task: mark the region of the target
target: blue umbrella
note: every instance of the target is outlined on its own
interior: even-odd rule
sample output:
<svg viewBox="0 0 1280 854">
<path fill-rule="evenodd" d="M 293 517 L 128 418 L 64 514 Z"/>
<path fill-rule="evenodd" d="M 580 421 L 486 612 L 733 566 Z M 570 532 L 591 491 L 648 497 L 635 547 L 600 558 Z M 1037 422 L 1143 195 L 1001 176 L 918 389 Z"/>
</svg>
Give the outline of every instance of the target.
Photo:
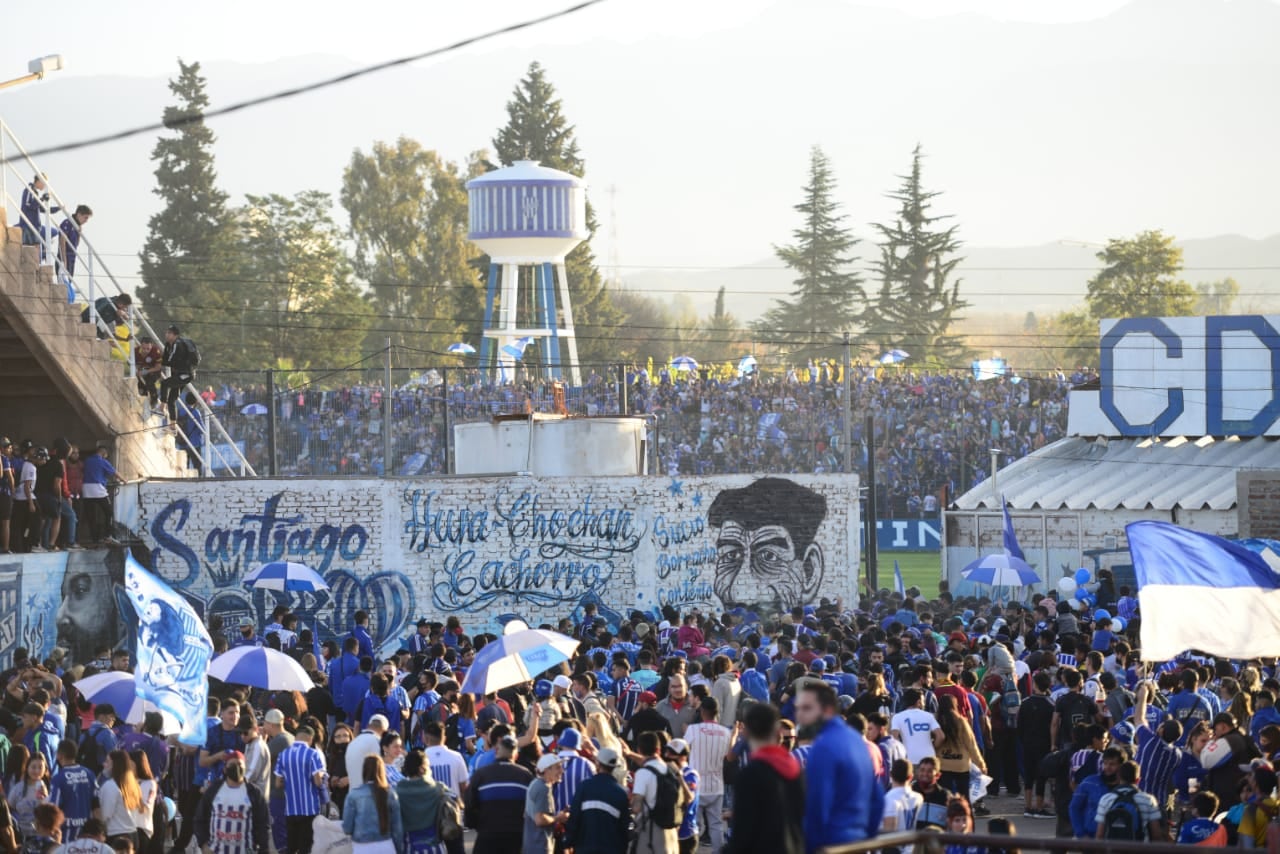
<svg viewBox="0 0 1280 854">
<path fill-rule="evenodd" d="M 746 355 L 739 361 L 737 369 L 738 373 L 743 374 L 747 373 L 755 369 L 758 365 L 757 359 L 751 355 Z"/>
<path fill-rule="evenodd" d="M 699 366 L 697 362 L 692 357 L 686 356 L 678 356 L 671 361 L 671 369 L 678 371 L 697 371 Z"/>
<path fill-rule="evenodd" d="M 902 362 L 909 358 L 909 353 L 900 349 L 892 349 L 881 356 L 879 361 L 883 364 L 894 364 Z"/>
<path fill-rule="evenodd" d="M 461 355 L 470 355 L 476 352 L 474 347 L 464 342 L 458 342 L 452 344 L 447 347 L 447 352 L 452 354 Z"/>
<path fill-rule="evenodd" d="M 127 723 L 138 724 L 143 722 L 145 712 L 159 710 L 156 706 L 146 701 L 137 694 L 137 685 L 135 675 L 125 672 L 116 671 L 97 674 L 83 678 L 75 683 L 75 687 L 87 701 L 95 705 L 109 704 L 114 708 L 118 718 Z M 174 731 L 181 731 L 180 724 Z"/>
<path fill-rule="evenodd" d="M 548 669 L 570 659 L 577 651 L 578 640 L 547 630 L 530 629 L 521 620 L 511 620 L 504 628 L 504 636 L 487 644 L 477 653 L 460 689 L 464 693 L 484 695 L 528 681 Z"/>
<path fill-rule="evenodd" d="M 314 687 L 314 682 L 297 661 L 282 652 L 266 647 L 239 647 L 217 656 L 209 665 L 208 675 L 229 684 L 280 690 L 305 692 Z"/>
<path fill-rule="evenodd" d="M 297 592 L 309 592 L 314 593 L 321 590 L 328 590 L 329 586 L 317 572 L 303 564 L 285 561 L 275 561 L 264 564 L 244 577 L 242 585 L 256 589 Z"/>
<path fill-rule="evenodd" d="M 241 409 L 241 414 L 248 416 L 265 415 L 269 412 L 265 405 L 257 403 L 253 403 L 246 406 Z"/>
<path fill-rule="evenodd" d="M 1015 587 L 1036 584 L 1041 582 L 1040 576 L 1024 561 L 1004 553 L 995 553 L 980 558 L 967 565 L 961 572 L 961 576 L 970 582 L 997 587 Z"/>
</svg>

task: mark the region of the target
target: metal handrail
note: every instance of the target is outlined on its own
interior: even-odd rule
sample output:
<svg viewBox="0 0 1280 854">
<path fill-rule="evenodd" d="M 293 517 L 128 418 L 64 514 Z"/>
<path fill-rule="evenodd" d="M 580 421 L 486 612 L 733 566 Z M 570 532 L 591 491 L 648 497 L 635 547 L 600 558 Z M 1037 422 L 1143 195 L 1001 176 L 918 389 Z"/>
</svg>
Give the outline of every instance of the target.
<svg viewBox="0 0 1280 854">
<path fill-rule="evenodd" d="M 234 465 L 225 466 L 228 471 L 238 469 L 241 476 L 253 477 L 258 475 L 193 384 L 189 382 L 180 392 L 179 401 L 186 409 L 181 393 L 190 392 L 195 396 L 202 415 L 206 448 L 211 447 L 210 436 L 218 436 L 235 455 Z M 84 258 L 89 287 L 87 303 L 100 328 L 106 327 L 95 305 L 97 280 L 94 274 L 95 265 L 120 295 L 126 293 L 90 241 L 82 231 L 76 259 Z M 0 171 L 0 195 L 13 202 L 7 191 L 7 171 L 12 171 L 24 188 L 27 184 L 4 151 L 6 140 L 13 145 L 33 174 L 44 174 L 36 165 L 7 124 L 0 118 L 0 160 L 8 169 Z M 134 341 L 134 331 L 137 327 L 157 342 L 162 340 L 150 325 L 140 306 L 135 304 L 130 312 L 130 342 Z M 19 216 L 40 235 L 47 258 L 56 258 L 47 230 L 25 220 L 18 204 Z M 116 349 L 123 351 L 130 378 L 134 376 L 135 367 L 132 350 L 123 348 L 115 338 L 115 329 L 108 329 Z M 46 190 L 54 202 L 65 212 L 69 207 L 46 179 Z M 202 471 L 207 475 L 208 467 L 204 459 L 207 454 L 195 454 L 200 459 Z M 51 206 L 41 199 L 41 205 L 47 218 Z M 73 277 L 69 277 L 74 293 L 81 295 Z"/>
<path fill-rule="evenodd" d="M 1097 852 L 1101 854 L 1172 854 L 1176 851 L 1186 852 L 1188 846 L 1166 841 L 1127 841 L 1096 839 L 1080 839 L 1069 837 L 1041 837 L 1022 835 L 975 834 L 959 834 L 929 830 L 914 830 L 884 834 L 857 842 L 827 846 L 818 850 L 820 854 L 867 854 L 878 851 L 896 851 L 905 846 L 914 846 L 915 854 L 940 854 L 949 846 L 982 848 L 989 851 L 1036 850 L 1056 852 Z M 1238 849 L 1226 847 L 1207 847 L 1195 846 L 1196 854 L 1238 854 Z"/>
</svg>

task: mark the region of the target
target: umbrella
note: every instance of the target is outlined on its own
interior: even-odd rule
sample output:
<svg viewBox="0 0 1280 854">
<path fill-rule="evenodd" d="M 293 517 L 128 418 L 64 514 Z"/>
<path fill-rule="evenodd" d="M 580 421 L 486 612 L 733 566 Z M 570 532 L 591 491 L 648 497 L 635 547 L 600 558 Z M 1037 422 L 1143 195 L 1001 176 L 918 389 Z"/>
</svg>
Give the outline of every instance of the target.
<svg viewBox="0 0 1280 854">
<path fill-rule="evenodd" d="M 241 414 L 248 416 L 266 415 L 269 411 L 265 405 L 257 403 L 253 403 L 246 406 L 241 409 Z"/>
<path fill-rule="evenodd" d="M 487 644 L 477 653 L 461 687 L 463 693 L 482 695 L 525 682 L 549 668 L 568 660 L 577 650 L 579 642 L 565 635 L 546 630 L 530 629 L 521 620 L 513 620 L 504 626 L 504 636 Z"/>
<path fill-rule="evenodd" d="M 970 582 L 997 587 L 1015 587 L 1036 584 L 1041 582 L 1040 576 L 1024 561 L 1004 553 L 997 553 L 982 557 L 968 564 L 961 572 L 961 576 Z"/>
<path fill-rule="evenodd" d="M 892 349 L 881 356 L 879 361 L 883 364 L 895 364 L 904 361 L 910 356 L 908 352 L 898 349 Z"/>
<path fill-rule="evenodd" d="M 673 359 L 671 363 L 671 369 L 678 371 L 694 371 L 698 370 L 698 363 L 692 357 L 686 356 L 680 356 Z"/>
<path fill-rule="evenodd" d="M 243 586 L 258 589 L 298 592 L 316 592 L 322 590 L 329 590 L 329 586 L 319 574 L 304 564 L 286 561 L 275 561 L 264 564 L 244 577 Z"/>
<path fill-rule="evenodd" d="M 469 355 L 477 353 L 475 349 L 472 345 L 463 342 L 457 342 L 448 346 L 445 350 L 449 353 L 457 355 Z"/>
<path fill-rule="evenodd" d="M 754 369 L 758 366 L 758 361 L 753 355 L 746 355 L 738 363 L 737 371 L 744 374 Z"/>
<path fill-rule="evenodd" d="M 131 673 L 115 671 L 97 674 L 83 678 L 75 683 L 75 688 L 83 695 L 86 700 L 95 705 L 109 704 L 113 707 L 119 719 L 131 724 L 142 724 L 145 712 L 159 709 L 136 694 L 136 677 Z"/>
<path fill-rule="evenodd" d="M 247 646 L 233 649 L 216 657 L 209 665 L 209 675 L 230 684 L 279 690 L 293 690 L 305 692 L 314 687 L 314 682 L 298 662 L 281 652 L 265 647 L 251 647 Z"/>
</svg>

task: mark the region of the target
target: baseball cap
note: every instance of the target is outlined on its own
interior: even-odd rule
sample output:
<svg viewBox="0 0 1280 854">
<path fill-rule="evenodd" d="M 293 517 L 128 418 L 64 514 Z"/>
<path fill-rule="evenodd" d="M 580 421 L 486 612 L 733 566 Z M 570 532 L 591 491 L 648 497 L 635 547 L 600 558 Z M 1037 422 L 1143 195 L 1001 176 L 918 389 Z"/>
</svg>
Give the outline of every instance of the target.
<svg viewBox="0 0 1280 854">
<path fill-rule="evenodd" d="M 812 661 L 810 668 L 811 672 L 818 673 L 822 673 L 826 671 L 827 667 L 826 661 L 820 658 Z"/>
<path fill-rule="evenodd" d="M 369 729 L 381 729 L 386 730 L 389 726 L 389 722 L 386 716 L 379 714 L 374 714 L 369 720 Z"/>
<path fill-rule="evenodd" d="M 675 755 L 689 755 L 689 744 L 683 739 L 677 738 L 668 743 L 666 750 Z"/>
<path fill-rule="evenodd" d="M 558 740 L 559 747 L 565 749 L 577 750 L 580 746 L 581 739 L 577 730 L 570 728 L 563 731 Z"/>
<path fill-rule="evenodd" d="M 552 683 L 544 679 L 540 679 L 535 682 L 534 689 L 535 696 L 539 698 L 547 698 L 551 696 L 552 690 Z"/>
<path fill-rule="evenodd" d="M 250 617 L 245 617 L 241 619 L 239 624 L 241 628 L 247 627 L 251 628 L 255 626 L 255 621 Z"/>
<path fill-rule="evenodd" d="M 597 752 L 596 757 L 597 764 L 601 767 L 611 769 L 616 767 L 619 761 L 618 753 L 613 748 L 602 748 Z"/>
<path fill-rule="evenodd" d="M 661 632 L 667 630 L 671 628 L 671 624 L 668 620 L 664 620 L 659 623 L 658 628 Z"/>
<path fill-rule="evenodd" d="M 514 750 L 518 749 L 518 742 L 515 736 L 509 734 L 504 736 L 499 740 L 500 745 L 509 749 Z"/>
<path fill-rule="evenodd" d="M 639 694 L 638 699 L 640 703 L 647 704 L 653 704 L 657 703 L 657 697 L 652 691 L 644 691 Z"/>
<path fill-rule="evenodd" d="M 563 674 L 561 674 L 556 676 L 552 682 L 553 687 L 564 689 L 570 689 L 572 684 L 570 678 Z"/>
<path fill-rule="evenodd" d="M 285 719 L 281 709 L 271 709 L 266 712 L 264 719 L 266 723 L 277 725 L 282 725 Z"/>
<path fill-rule="evenodd" d="M 539 774 L 543 773 L 551 768 L 561 764 L 561 760 L 559 756 L 549 753 L 540 757 L 536 765 L 536 769 Z"/>
</svg>

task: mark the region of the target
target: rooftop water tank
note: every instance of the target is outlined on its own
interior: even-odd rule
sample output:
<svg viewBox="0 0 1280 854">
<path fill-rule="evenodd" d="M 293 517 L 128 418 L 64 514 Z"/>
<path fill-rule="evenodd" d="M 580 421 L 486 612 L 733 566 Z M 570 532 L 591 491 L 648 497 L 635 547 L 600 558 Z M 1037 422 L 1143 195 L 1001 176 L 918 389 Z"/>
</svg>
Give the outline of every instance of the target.
<svg viewBox="0 0 1280 854">
<path fill-rule="evenodd" d="M 561 261 L 574 247 L 587 238 L 585 184 L 576 176 L 529 161 L 518 161 L 511 166 L 493 171 L 473 179 L 466 184 L 469 198 L 469 237 L 497 263 L 531 264 Z"/>
</svg>

